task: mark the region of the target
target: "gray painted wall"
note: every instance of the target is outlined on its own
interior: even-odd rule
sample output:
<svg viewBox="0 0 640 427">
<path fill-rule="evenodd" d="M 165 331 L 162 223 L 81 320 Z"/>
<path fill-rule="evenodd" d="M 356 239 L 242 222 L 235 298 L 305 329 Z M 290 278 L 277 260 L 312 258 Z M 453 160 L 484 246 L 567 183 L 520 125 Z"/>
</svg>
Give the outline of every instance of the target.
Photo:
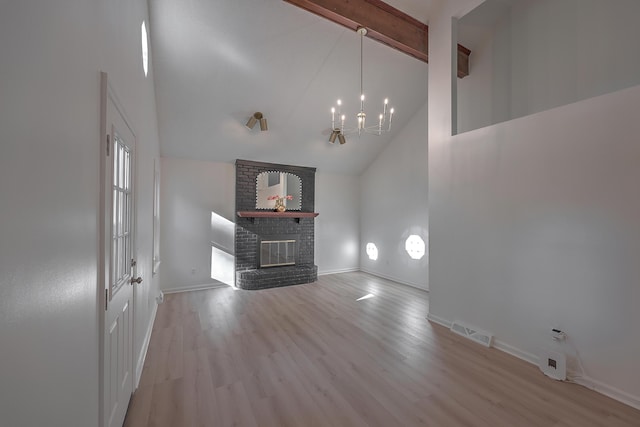
<svg viewBox="0 0 640 427">
<path fill-rule="evenodd" d="M 405 242 L 408 236 L 414 234 L 420 236 L 428 246 L 428 213 L 427 196 L 428 184 L 427 161 L 427 110 L 425 104 L 360 177 L 360 262 L 362 270 L 403 283 L 428 290 L 428 254 L 419 260 L 412 259 L 405 250 Z M 379 255 L 377 260 L 370 260 L 365 251 L 366 243 L 373 242 L 377 246 Z"/>
<path fill-rule="evenodd" d="M 572 357 L 578 349 L 585 369 L 583 383 L 640 408 L 640 371 L 636 366 L 640 356 L 640 330 L 628 326 L 640 324 L 640 274 L 636 254 L 640 252 L 640 198 L 636 187 L 640 179 L 637 111 L 640 104 L 640 85 L 451 137 L 451 20 L 459 7 L 473 2 L 459 0 L 440 3 L 440 12 L 430 21 L 429 124 L 430 301 L 430 316 L 445 323 L 458 319 L 495 334 L 499 347 L 535 363 L 541 350 L 553 344 L 549 332 L 554 326 L 566 331 L 573 346 L 566 344 L 563 350 Z M 579 370 L 574 356 L 569 367 Z"/>
<path fill-rule="evenodd" d="M 162 158 L 161 213 L 161 252 L 163 261 L 160 267 L 162 289 L 174 291 L 209 285 L 215 282 L 210 278 L 211 256 L 211 240 L 218 239 L 212 230 L 210 218 L 212 210 L 230 222 L 235 222 L 235 166 L 227 163 L 208 162 L 171 158 Z M 321 214 L 315 219 L 315 255 L 319 274 L 343 271 L 351 271 L 359 269 L 357 252 L 358 232 L 358 177 L 318 172 L 316 174 L 316 191 L 315 210 Z"/>
<path fill-rule="evenodd" d="M 502 0 L 490 0 L 458 21 L 459 35 L 476 35 L 471 58 L 471 72 L 468 77 L 458 80 L 458 131 L 462 132 L 520 117 L 626 88 L 640 84 L 640 56 L 636 54 L 640 31 L 637 20 L 640 15 L 640 2 L 633 0 L 543 0 L 514 2 L 514 6 L 505 10 L 501 19 L 490 25 L 480 25 L 483 9 L 496 8 L 490 4 L 501 4 Z"/>
<path fill-rule="evenodd" d="M 143 19 L 147 20 L 147 2 L 142 0 L 124 2 L 35 0 L 27 2 L 0 2 L 0 121 L 2 154 L 0 158 L 0 328 L 0 424 L 8 426 L 98 426 L 99 297 L 97 238 L 98 234 L 100 161 L 100 71 L 106 71 L 137 135 L 137 213 L 138 273 L 145 279 L 135 290 L 134 366 L 138 360 L 155 306 L 157 279 L 152 276 L 152 225 L 153 159 L 159 153 L 152 66 L 149 77 L 144 77 L 141 60 L 140 27 Z"/>
</svg>

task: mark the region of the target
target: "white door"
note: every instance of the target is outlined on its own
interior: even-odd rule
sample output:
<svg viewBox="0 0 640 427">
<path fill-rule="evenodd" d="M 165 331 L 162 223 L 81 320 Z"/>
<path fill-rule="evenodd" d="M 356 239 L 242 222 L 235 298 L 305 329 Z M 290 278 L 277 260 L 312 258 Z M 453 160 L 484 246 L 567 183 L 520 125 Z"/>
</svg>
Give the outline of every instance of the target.
<svg viewBox="0 0 640 427">
<path fill-rule="evenodd" d="M 102 378 L 102 424 L 107 427 L 121 427 L 124 421 L 128 405 L 133 389 L 133 326 L 134 312 L 133 289 L 134 283 L 140 283 L 141 278 L 136 278 L 134 217 L 134 199 L 135 136 L 113 94 L 108 85 L 103 82 L 106 87 L 106 105 L 103 126 L 104 131 L 103 164 L 104 204 L 103 218 L 104 232 L 103 242 L 104 304 Z"/>
</svg>

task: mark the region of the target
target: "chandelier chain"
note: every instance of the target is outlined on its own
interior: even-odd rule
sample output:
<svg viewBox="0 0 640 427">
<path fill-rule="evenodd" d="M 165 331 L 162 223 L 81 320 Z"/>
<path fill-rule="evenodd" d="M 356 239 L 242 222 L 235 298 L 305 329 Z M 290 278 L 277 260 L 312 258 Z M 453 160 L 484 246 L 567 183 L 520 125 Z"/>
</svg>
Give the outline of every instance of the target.
<svg viewBox="0 0 640 427">
<path fill-rule="evenodd" d="M 364 95 L 363 88 L 363 48 L 364 32 L 360 32 L 360 95 Z"/>
</svg>

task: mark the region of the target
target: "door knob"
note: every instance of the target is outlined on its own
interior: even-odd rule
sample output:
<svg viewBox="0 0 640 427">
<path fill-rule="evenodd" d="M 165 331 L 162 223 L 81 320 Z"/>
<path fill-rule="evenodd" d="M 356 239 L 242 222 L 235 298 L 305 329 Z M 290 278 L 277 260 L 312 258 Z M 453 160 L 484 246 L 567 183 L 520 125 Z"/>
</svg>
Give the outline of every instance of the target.
<svg viewBox="0 0 640 427">
<path fill-rule="evenodd" d="M 143 281 L 142 277 L 136 277 L 138 278 L 133 278 L 131 279 L 131 283 L 134 284 L 136 283 L 139 284 Z"/>
</svg>

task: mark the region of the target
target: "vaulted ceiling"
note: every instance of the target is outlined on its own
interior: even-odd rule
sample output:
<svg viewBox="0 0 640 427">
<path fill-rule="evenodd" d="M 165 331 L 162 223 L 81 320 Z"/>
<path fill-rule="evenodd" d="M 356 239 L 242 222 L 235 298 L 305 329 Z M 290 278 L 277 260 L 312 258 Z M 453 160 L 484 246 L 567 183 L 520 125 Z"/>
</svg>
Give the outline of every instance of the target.
<svg viewBox="0 0 640 427">
<path fill-rule="evenodd" d="M 232 162 L 237 158 L 316 167 L 321 171 L 360 174 L 427 100 L 427 64 L 419 60 L 370 39 L 364 40 L 364 90 L 367 97 L 367 110 L 376 117 L 386 96 L 395 108 L 394 131 L 384 136 L 365 135 L 348 137 L 345 145 L 329 144 L 330 109 L 339 97 L 351 115 L 348 119 L 354 120 L 359 101 L 359 36 L 355 32 L 280 0 L 152 0 L 150 4 L 152 57 L 154 69 L 162 155 L 220 162 Z M 430 5 L 428 0 L 386 0 L 390 4 L 426 24 Z M 255 111 L 261 111 L 268 120 L 269 132 L 260 132 L 258 125 L 252 132 L 243 125 Z"/>
</svg>

